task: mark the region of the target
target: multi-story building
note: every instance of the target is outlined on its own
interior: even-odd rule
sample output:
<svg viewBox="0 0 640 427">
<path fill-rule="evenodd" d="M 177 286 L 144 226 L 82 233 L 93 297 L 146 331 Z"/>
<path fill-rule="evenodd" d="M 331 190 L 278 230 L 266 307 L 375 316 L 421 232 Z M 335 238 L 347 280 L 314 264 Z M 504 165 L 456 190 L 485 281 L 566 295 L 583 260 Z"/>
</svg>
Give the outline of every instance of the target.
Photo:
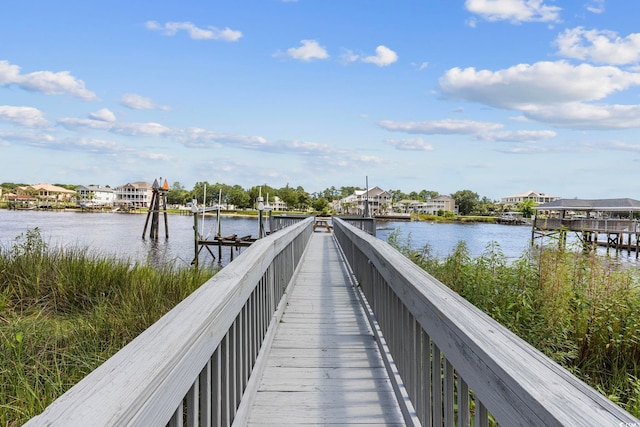
<svg viewBox="0 0 640 427">
<path fill-rule="evenodd" d="M 376 186 L 366 190 L 357 190 L 352 194 L 338 201 L 334 208 L 338 213 L 350 215 L 364 215 L 368 212 L 369 215 L 382 215 L 387 213 L 391 208 L 391 203 L 392 197 L 390 193 Z"/>
<path fill-rule="evenodd" d="M 419 213 L 432 215 L 436 215 L 440 212 L 448 212 L 457 213 L 457 209 L 455 203 L 455 199 L 449 196 L 442 195 L 426 200 L 428 201 L 404 201 L 400 203 L 404 206 L 405 212 L 412 213 Z"/>
<path fill-rule="evenodd" d="M 507 205 L 516 205 L 526 200 L 533 200 L 538 204 L 542 204 L 551 202 L 560 199 L 560 197 L 538 192 L 531 190 L 526 192 L 505 197 L 501 198 L 501 203 Z"/>
<path fill-rule="evenodd" d="M 133 182 L 115 188 L 116 199 L 115 197 L 115 205 L 118 206 L 139 208 L 140 207 L 149 207 L 153 193 L 152 184 L 145 182 Z"/>
<path fill-rule="evenodd" d="M 107 187 L 92 185 L 87 186 L 80 186 L 76 188 L 76 192 L 78 193 L 77 204 L 82 207 L 113 207 L 116 200 L 116 191 L 107 186 Z"/>
<path fill-rule="evenodd" d="M 24 196 L 31 196 L 36 198 L 41 202 L 67 202 L 72 200 L 76 194 L 76 192 L 65 188 L 49 184 L 35 184 L 33 185 L 17 187 L 16 190 L 17 195 Z"/>
<path fill-rule="evenodd" d="M 278 196 L 273 196 L 273 201 L 266 200 L 266 207 L 267 208 L 273 211 L 286 211 L 287 209 L 287 204 L 281 200 Z"/>
</svg>

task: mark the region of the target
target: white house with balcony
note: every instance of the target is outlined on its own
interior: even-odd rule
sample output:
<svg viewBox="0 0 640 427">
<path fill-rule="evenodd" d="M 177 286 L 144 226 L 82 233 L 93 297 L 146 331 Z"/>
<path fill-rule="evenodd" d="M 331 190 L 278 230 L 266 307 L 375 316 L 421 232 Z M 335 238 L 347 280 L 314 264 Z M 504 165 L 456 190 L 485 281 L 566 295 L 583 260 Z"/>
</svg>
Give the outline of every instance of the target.
<svg viewBox="0 0 640 427">
<path fill-rule="evenodd" d="M 152 184 L 145 182 L 132 182 L 115 188 L 115 195 L 116 193 L 115 205 L 117 206 L 138 208 L 143 207 L 148 207 L 151 201 L 153 193 Z"/>
<path fill-rule="evenodd" d="M 88 186 L 80 186 L 76 188 L 77 195 L 77 204 L 82 207 L 112 207 L 115 205 L 116 197 L 116 191 L 109 187 L 105 187 L 97 185 L 90 185 Z"/>
<path fill-rule="evenodd" d="M 527 200 L 532 200 L 538 204 L 549 203 L 560 199 L 560 197 L 547 194 L 531 190 L 522 193 L 504 197 L 501 199 L 501 203 L 507 205 L 516 205 Z"/>
<path fill-rule="evenodd" d="M 376 186 L 365 190 L 357 190 L 352 194 L 338 201 L 333 207 L 340 214 L 361 216 L 365 215 L 367 207 L 369 215 L 382 215 L 387 213 L 391 210 L 392 198 L 392 194 Z"/>
<path fill-rule="evenodd" d="M 443 212 L 448 212 L 457 213 L 457 209 L 455 203 L 455 198 L 448 196 L 442 195 L 423 201 L 414 201 L 408 205 L 407 210 L 412 213 L 418 213 L 432 215 L 437 215 Z"/>
</svg>

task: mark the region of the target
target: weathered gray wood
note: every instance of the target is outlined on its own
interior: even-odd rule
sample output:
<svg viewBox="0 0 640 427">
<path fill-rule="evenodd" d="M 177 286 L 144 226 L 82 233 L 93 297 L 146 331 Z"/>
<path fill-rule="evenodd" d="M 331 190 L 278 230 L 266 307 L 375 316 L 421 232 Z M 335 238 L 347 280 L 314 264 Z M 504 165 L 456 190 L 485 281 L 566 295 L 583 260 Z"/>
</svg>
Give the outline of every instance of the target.
<svg viewBox="0 0 640 427">
<path fill-rule="evenodd" d="M 212 403 L 224 405 L 223 415 L 216 411 L 215 418 L 228 420 L 235 410 L 226 403 L 234 401 L 233 388 L 228 382 L 220 386 L 220 377 L 236 378 L 224 370 L 235 365 L 235 360 L 229 360 L 235 348 L 229 348 L 229 333 L 238 315 L 250 299 L 257 287 L 262 290 L 258 297 L 262 319 L 255 319 L 264 329 L 257 332 L 263 339 L 267 321 L 271 316 L 263 302 L 266 284 L 263 277 L 271 265 L 285 252 L 291 260 L 285 278 L 291 276 L 295 266 L 295 252 L 303 250 L 310 235 L 313 220 L 309 218 L 287 229 L 271 235 L 254 243 L 237 258 L 236 262 L 229 265 L 111 358 L 58 399 L 41 414 L 28 422 L 28 426 L 50 425 L 63 426 L 164 425 L 170 420 L 215 351 L 213 373 L 214 378 Z M 225 340 L 225 352 L 215 352 L 222 340 Z M 280 290 L 284 285 L 278 284 Z"/>
<path fill-rule="evenodd" d="M 352 287 L 348 273 L 341 262 L 331 234 L 318 233 L 313 235 L 295 278 L 293 288 L 270 350 L 257 392 L 248 417 L 248 425 L 361 424 L 404 425 L 403 418 L 371 329 Z"/>
<path fill-rule="evenodd" d="M 369 298 L 375 301 L 390 292 L 398 297 L 430 337 L 433 344 L 433 359 L 440 359 L 440 350 L 484 406 L 478 405 L 480 409 L 486 406 L 499 422 L 505 425 L 619 425 L 623 423 L 640 423 L 640 421 L 629 414 L 506 329 L 418 267 L 385 242 L 374 238 L 334 218 L 334 232 L 347 256 L 359 282 Z M 371 276 L 381 276 L 384 282 L 372 286 Z M 438 383 L 441 375 L 434 370 L 431 377 Z M 437 413 L 442 406 L 433 395 L 433 400 Z M 389 317 L 384 309 L 375 316 Z M 442 391 L 436 384 L 434 391 L 441 395 Z M 433 363 L 436 370 L 441 369 L 439 363 Z M 402 357 L 394 352 L 394 358 Z"/>
</svg>

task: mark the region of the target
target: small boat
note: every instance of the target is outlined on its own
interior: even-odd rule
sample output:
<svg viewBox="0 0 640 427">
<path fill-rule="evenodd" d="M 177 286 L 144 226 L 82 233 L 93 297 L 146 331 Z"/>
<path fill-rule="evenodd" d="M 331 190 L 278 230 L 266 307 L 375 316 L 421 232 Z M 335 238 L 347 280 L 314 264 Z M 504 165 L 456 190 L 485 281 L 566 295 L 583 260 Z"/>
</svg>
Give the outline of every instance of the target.
<svg viewBox="0 0 640 427">
<path fill-rule="evenodd" d="M 500 224 L 513 225 L 523 225 L 530 224 L 529 220 L 525 218 L 521 212 L 503 212 L 495 221 Z"/>
</svg>

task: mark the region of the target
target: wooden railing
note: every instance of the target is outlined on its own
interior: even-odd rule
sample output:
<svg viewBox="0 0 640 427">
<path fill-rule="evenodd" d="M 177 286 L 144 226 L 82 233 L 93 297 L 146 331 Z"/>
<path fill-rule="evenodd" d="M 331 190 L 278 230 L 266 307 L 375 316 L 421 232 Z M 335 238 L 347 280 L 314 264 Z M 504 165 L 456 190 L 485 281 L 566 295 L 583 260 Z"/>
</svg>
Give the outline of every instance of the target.
<svg viewBox="0 0 640 427">
<path fill-rule="evenodd" d="M 179 426 L 229 426 L 237 415 L 243 394 L 248 391 L 258 375 L 251 376 L 262 355 L 259 350 L 271 339 L 281 311 L 286 302 L 286 289 L 311 236 L 314 219 L 310 218 L 258 241 L 186 299 L 53 403 L 41 414 L 28 422 L 26 426 L 118 426 L 125 425 L 158 426 L 166 425 Z"/>
<path fill-rule="evenodd" d="M 353 226 L 359 229 L 364 231 L 373 236 L 376 236 L 376 218 L 370 218 L 351 216 L 341 216 L 340 219 Z"/>
<path fill-rule="evenodd" d="M 308 215 L 273 215 L 269 217 L 269 231 L 272 232 L 278 231 L 302 221 L 309 217 Z"/>
<path fill-rule="evenodd" d="M 621 219 L 597 219 L 575 218 L 537 218 L 534 224 L 535 228 L 541 230 L 563 230 L 580 232 L 583 231 L 590 231 L 604 233 L 640 233 L 640 224 L 638 221 Z"/>
<path fill-rule="evenodd" d="M 558 426 L 563 425 L 598 426 L 640 425 L 639 421 L 512 333 L 415 265 L 388 244 L 334 218 L 334 233 L 348 262 L 371 321 L 376 325 L 383 354 L 390 354 L 389 367 L 399 375 L 397 393 L 401 400 L 406 396 L 410 402 L 405 410 L 415 413 L 416 423 L 426 426 L 465 426 L 470 425 L 487 426 L 492 418 L 502 425 Z M 404 417 L 410 420 L 411 412 Z"/>
</svg>

